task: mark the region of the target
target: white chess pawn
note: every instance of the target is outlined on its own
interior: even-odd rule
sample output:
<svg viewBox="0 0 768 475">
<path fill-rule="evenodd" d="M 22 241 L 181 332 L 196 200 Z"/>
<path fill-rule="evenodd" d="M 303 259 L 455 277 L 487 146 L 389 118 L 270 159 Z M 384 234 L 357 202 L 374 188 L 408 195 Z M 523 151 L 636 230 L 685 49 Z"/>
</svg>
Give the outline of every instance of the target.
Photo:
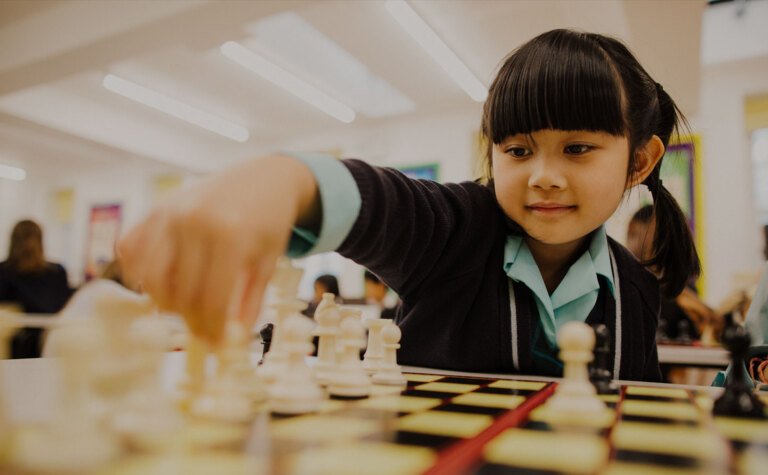
<svg viewBox="0 0 768 475">
<path fill-rule="evenodd" d="M 266 390 L 263 382 L 258 376 L 252 362 L 249 348 L 250 336 L 243 323 L 238 320 L 231 320 L 227 322 L 224 343 L 218 353 L 217 379 L 232 379 L 243 394 L 254 402 L 262 402 L 266 397 Z"/>
<path fill-rule="evenodd" d="M 341 321 L 340 325 L 344 325 L 343 324 L 345 320 L 350 319 L 360 323 L 362 319 L 362 309 L 345 306 L 337 306 L 341 316 Z M 336 343 L 336 350 L 339 355 L 345 351 L 343 346 L 339 338 L 337 338 Z M 366 343 L 364 335 L 363 338 L 363 342 L 360 347 L 365 347 Z"/>
<path fill-rule="evenodd" d="M 384 349 L 382 339 L 382 329 L 386 327 L 391 321 L 380 318 L 370 318 L 363 321 L 368 330 L 368 339 L 367 348 L 363 360 L 363 367 L 369 374 L 373 374 L 377 372 L 384 358 Z"/>
<path fill-rule="evenodd" d="M 397 351 L 400 347 L 401 332 L 398 326 L 392 320 L 385 320 L 385 325 L 381 331 L 381 340 L 384 354 L 378 370 L 374 375 L 372 379 L 374 383 L 379 384 L 399 386 L 403 386 L 407 385 L 407 380 L 403 375 L 400 367 L 397 363 Z"/>
<path fill-rule="evenodd" d="M 246 422 L 252 419 L 254 412 L 254 402 L 265 399 L 266 394 L 250 364 L 247 335 L 241 322 L 231 321 L 227 323 L 223 345 L 217 353 L 218 365 L 215 376 L 206 380 L 204 388 L 192 402 L 190 408 L 192 414 L 204 418 L 227 422 Z"/>
<path fill-rule="evenodd" d="M 595 338 L 593 329 L 588 325 L 582 322 L 573 321 L 564 324 L 558 333 L 557 339 L 560 350 L 560 358 L 564 364 L 564 377 L 559 383 L 554 394 L 546 404 L 546 408 L 551 416 L 551 421 L 555 423 L 568 423 L 580 418 L 588 418 L 605 411 L 606 407 L 602 400 L 598 397 L 594 386 L 589 379 L 588 364 L 592 361 Z"/>
<path fill-rule="evenodd" d="M 175 404 L 163 389 L 160 374 L 161 365 L 170 340 L 170 330 L 166 324 L 156 316 L 146 316 L 137 318 L 130 326 L 128 337 L 129 343 L 132 347 L 133 356 L 137 362 L 132 390 L 121 400 L 111 415 L 113 425 L 116 431 L 130 440 L 133 444 L 151 448 L 171 438 L 182 428 L 183 420 Z"/>
<path fill-rule="evenodd" d="M 362 366 L 359 354 L 360 350 L 365 344 L 365 333 L 362 324 L 355 318 L 346 317 L 341 323 L 340 334 L 338 341 L 342 349 L 339 363 L 330 378 L 328 390 L 331 395 L 344 397 L 357 398 L 367 397 L 370 393 L 371 384 L 370 379 Z"/>
<path fill-rule="evenodd" d="M 287 354 L 287 361 L 283 371 L 269 390 L 269 401 L 272 412 L 283 414 L 302 414 L 318 410 L 324 399 L 324 395 L 320 387 L 315 381 L 311 370 L 304 357 L 312 351 L 311 334 L 314 323 L 309 319 L 300 315 L 290 315 L 283 323 L 283 338 L 284 348 Z"/>
<path fill-rule="evenodd" d="M 313 368 L 316 380 L 323 385 L 327 385 L 331 374 L 334 370 L 337 363 L 336 350 L 336 337 L 339 332 L 339 326 L 341 319 L 341 315 L 334 300 L 335 296 L 330 293 L 325 293 L 322 300 L 318 306 L 314 316 L 315 321 L 317 325 L 312 333 L 318 337 L 317 359 Z"/>
</svg>

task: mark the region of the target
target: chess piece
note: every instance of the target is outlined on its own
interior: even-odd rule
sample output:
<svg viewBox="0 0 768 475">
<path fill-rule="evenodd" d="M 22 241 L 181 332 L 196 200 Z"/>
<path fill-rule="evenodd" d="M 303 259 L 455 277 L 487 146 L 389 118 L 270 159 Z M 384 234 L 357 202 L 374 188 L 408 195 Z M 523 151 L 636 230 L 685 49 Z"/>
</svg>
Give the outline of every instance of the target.
<svg viewBox="0 0 768 475">
<path fill-rule="evenodd" d="M 253 402 L 262 402 L 266 397 L 266 391 L 251 362 L 250 347 L 250 335 L 241 321 L 237 320 L 230 320 L 227 324 L 224 342 L 218 353 L 218 361 L 217 378 L 222 379 L 230 379 L 239 387 L 241 392 Z"/>
<path fill-rule="evenodd" d="M 328 392 L 334 396 L 353 398 L 360 398 L 367 397 L 370 393 L 371 382 L 361 363 L 359 355 L 360 350 L 365 343 L 364 330 L 361 323 L 354 317 L 347 317 L 341 322 L 340 335 L 337 343 L 341 346 L 342 350 L 339 363 L 329 379 Z"/>
<path fill-rule="evenodd" d="M 547 402 L 546 406 L 554 423 L 574 423 L 579 419 L 585 419 L 597 414 L 604 412 L 606 406 L 597 395 L 595 387 L 589 382 L 588 364 L 593 358 L 593 349 L 595 342 L 595 333 L 590 326 L 582 322 L 573 321 L 564 324 L 558 333 L 557 340 L 560 350 L 560 358 L 564 364 L 564 377 L 559 383 L 553 396 Z"/>
<path fill-rule="evenodd" d="M 656 342 L 659 344 L 665 344 L 669 342 L 669 339 L 667 331 L 668 323 L 665 319 L 661 318 L 659 321 L 656 332 Z"/>
<path fill-rule="evenodd" d="M 232 422 L 236 423 L 249 421 L 253 415 L 253 403 L 263 401 L 266 397 L 266 393 L 250 362 L 250 356 L 248 346 L 249 341 L 247 332 L 241 322 L 232 320 L 227 322 L 223 343 L 217 353 L 217 367 L 214 377 L 207 379 L 203 390 L 192 402 L 190 409 L 191 413 L 200 417 L 226 422 Z"/>
<path fill-rule="evenodd" d="M 317 359 L 313 368 L 316 380 L 323 385 L 327 385 L 332 373 L 335 369 L 337 364 L 336 343 L 341 317 L 338 307 L 334 301 L 335 296 L 329 293 L 323 294 L 323 301 L 319 304 L 314 316 L 317 326 L 313 332 L 314 335 L 318 337 Z"/>
<path fill-rule="evenodd" d="M 270 306 L 276 311 L 276 319 L 273 331 L 270 352 L 264 356 L 263 363 L 259 369 L 259 374 L 267 384 L 272 384 L 283 370 L 287 360 L 287 353 L 283 350 L 281 341 L 282 323 L 289 316 L 297 314 L 306 308 L 307 304 L 296 297 L 303 273 L 302 269 L 294 267 L 288 259 L 279 259 L 271 284 L 275 288 L 276 302 Z"/>
<path fill-rule="evenodd" d="M 132 388 L 124 398 L 119 402 L 111 415 L 113 427 L 134 446 L 153 448 L 174 437 L 183 425 L 183 420 L 174 403 L 163 389 L 160 377 L 162 361 L 170 339 L 170 332 L 166 324 L 156 316 L 143 316 L 133 322 L 129 330 L 128 339 L 137 362 L 134 372 Z"/>
<path fill-rule="evenodd" d="M 186 400 L 191 400 L 203 389 L 205 381 L 205 365 L 209 349 L 207 342 L 196 336 L 190 334 L 186 350 L 185 373 L 185 377 L 179 384 L 179 389 Z"/>
<path fill-rule="evenodd" d="M 692 342 L 690 322 L 682 318 L 677 324 L 677 328 L 678 330 L 676 342 L 682 345 L 690 345 Z"/>
<path fill-rule="evenodd" d="M 716 341 L 714 326 L 712 321 L 710 319 L 704 323 L 701 333 L 700 341 L 702 346 L 708 347 L 717 346 L 717 339 Z"/>
<path fill-rule="evenodd" d="M 377 318 L 370 318 L 363 321 L 368 330 L 368 341 L 362 364 L 364 369 L 370 374 L 374 374 L 379 370 L 384 358 L 384 350 L 382 338 L 382 331 L 390 321 L 385 319 Z"/>
<path fill-rule="evenodd" d="M 748 381 L 749 376 L 746 372 L 745 359 L 750 345 L 751 339 L 745 327 L 739 324 L 733 324 L 726 328 L 723 335 L 724 346 L 729 350 L 731 357 L 730 372 L 726 380 L 723 394 L 714 403 L 713 411 L 714 415 L 723 416 L 765 419 L 766 417 L 763 403 L 752 393 L 752 388 Z"/>
<path fill-rule="evenodd" d="M 268 323 L 263 325 L 259 333 L 261 338 L 262 350 L 262 355 L 258 365 L 264 364 L 263 363 L 265 355 L 269 352 L 271 344 L 274 327 L 274 323 Z"/>
<path fill-rule="evenodd" d="M 608 359 L 610 354 L 611 338 L 610 330 L 603 324 L 599 324 L 594 327 L 595 337 L 594 358 L 589 367 L 590 380 L 595 387 L 598 394 L 614 394 L 618 392 L 618 386 L 613 382 L 611 373 L 608 369 Z"/>
<path fill-rule="evenodd" d="M 401 337 L 401 332 L 398 326 L 390 320 L 384 320 L 383 328 L 381 328 L 380 336 L 383 353 L 382 359 L 378 366 L 378 371 L 372 376 L 372 381 L 377 384 L 400 386 L 405 386 L 408 380 L 402 375 L 401 367 L 397 364 L 396 353 L 400 346 L 399 342 Z"/>
<path fill-rule="evenodd" d="M 311 320 L 301 315 L 292 315 L 285 319 L 282 336 L 287 359 L 284 369 L 269 390 L 269 400 L 271 411 L 280 414 L 302 414 L 318 410 L 324 399 L 324 395 L 305 360 L 305 356 L 312 351 L 311 335 L 313 324 Z"/>
<path fill-rule="evenodd" d="M 57 362 L 61 364 L 61 384 L 56 412 L 53 419 L 38 427 L 31 429 L 27 435 L 18 439 L 12 448 L 11 461 L 13 465 L 25 472 L 38 473 L 91 473 L 118 457 L 122 451 L 117 435 L 108 429 L 104 422 L 93 410 L 95 400 L 93 396 L 94 363 L 104 337 L 97 325 L 67 325 L 58 330 L 58 348 L 60 356 Z"/>
</svg>

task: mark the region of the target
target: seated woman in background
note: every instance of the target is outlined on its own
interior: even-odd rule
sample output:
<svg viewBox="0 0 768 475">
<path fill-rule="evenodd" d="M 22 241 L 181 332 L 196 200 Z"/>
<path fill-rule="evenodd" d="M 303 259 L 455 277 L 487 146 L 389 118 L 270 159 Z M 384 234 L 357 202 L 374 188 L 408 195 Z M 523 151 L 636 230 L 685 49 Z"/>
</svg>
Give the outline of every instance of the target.
<svg viewBox="0 0 768 475">
<path fill-rule="evenodd" d="M 44 314 L 51 314 L 59 312 L 67 302 L 72 292 L 69 286 L 65 269 L 59 264 L 47 262 L 44 256 L 42 230 L 38 224 L 30 220 L 21 220 L 12 229 L 8 258 L 0 264 L 0 302 L 15 304 L 23 313 Z M 13 338 L 11 353 L 13 358 L 25 358 L 40 357 L 41 338 L 41 329 L 24 328 Z"/>
<path fill-rule="evenodd" d="M 380 308 L 380 318 L 393 319 L 396 311 L 396 307 L 399 303 L 399 300 L 394 293 L 390 291 L 389 287 L 370 271 L 366 269 L 364 273 L 364 283 L 365 303 L 369 305 L 374 305 Z"/>
</svg>

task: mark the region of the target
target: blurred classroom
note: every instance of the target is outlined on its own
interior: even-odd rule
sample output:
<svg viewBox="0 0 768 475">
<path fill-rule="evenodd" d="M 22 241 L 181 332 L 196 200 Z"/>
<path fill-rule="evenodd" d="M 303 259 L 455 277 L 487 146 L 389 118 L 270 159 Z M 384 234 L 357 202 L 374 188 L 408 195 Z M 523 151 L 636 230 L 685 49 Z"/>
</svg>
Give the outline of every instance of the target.
<svg viewBox="0 0 768 475">
<path fill-rule="evenodd" d="M 576 28 L 615 36 L 625 41 L 655 78 L 669 91 L 689 120 L 692 132 L 668 152 L 677 155 L 664 180 L 683 204 L 703 258 L 704 276 L 696 285 L 701 299 L 714 309 L 727 305 L 753 285 L 768 252 L 768 8 L 768 1 L 675 0 L 413 1 L 407 2 L 444 46 L 436 52 L 420 46 L 431 42 L 411 35 L 398 21 L 396 1 L 238 1 L 194 0 L 30 1 L 2 0 L 0 10 L 0 250 L 8 249 L 12 227 L 21 219 L 34 219 L 44 230 L 45 258 L 65 267 L 72 289 L 105 272 L 114 259 L 114 242 L 167 194 L 235 162 L 275 151 L 319 153 L 358 158 L 443 182 L 475 179 L 475 160 L 481 149 L 479 125 L 485 91 L 503 56 L 528 39 L 551 28 Z M 301 298 L 312 299 L 314 278 L 324 274 L 336 275 L 344 298 L 363 298 L 363 269 L 334 254 L 323 254 L 298 261 L 306 269 Z M 645 189 L 632 193 L 609 223 L 608 234 L 625 243 L 630 216 L 648 200 Z M 447 71 L 456 59 L 458 73 Z"/>
</svg>

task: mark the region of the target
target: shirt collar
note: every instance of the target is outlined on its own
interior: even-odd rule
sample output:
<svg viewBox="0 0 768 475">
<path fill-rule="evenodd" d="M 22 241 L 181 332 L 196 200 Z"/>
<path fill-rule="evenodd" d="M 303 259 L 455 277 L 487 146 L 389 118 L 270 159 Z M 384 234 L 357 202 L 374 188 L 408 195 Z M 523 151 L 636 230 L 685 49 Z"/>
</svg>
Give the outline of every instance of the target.
<svg viewBox="0 0 768 475">
<path fill-rule="evenodd" d="M 509 277 L 528 286 L 545 306 L 549 312 L 553 314 L 555 309 L 581 297 L 589 292 L 599 289 L 598 275 L 602 276 L 607 280 L 610 291 L 615 298 L 614 282 L 606 232 L 603 225 L 592 233 L 590 244 L 588 248 L 569 269 L 563 280 L 551 296 L 547 293 L 546 287 L 533 257 L 525 244 L 522 236 L 516 235 L 509 235 L 506 242 L 503 268 Z"/>
</svg>

